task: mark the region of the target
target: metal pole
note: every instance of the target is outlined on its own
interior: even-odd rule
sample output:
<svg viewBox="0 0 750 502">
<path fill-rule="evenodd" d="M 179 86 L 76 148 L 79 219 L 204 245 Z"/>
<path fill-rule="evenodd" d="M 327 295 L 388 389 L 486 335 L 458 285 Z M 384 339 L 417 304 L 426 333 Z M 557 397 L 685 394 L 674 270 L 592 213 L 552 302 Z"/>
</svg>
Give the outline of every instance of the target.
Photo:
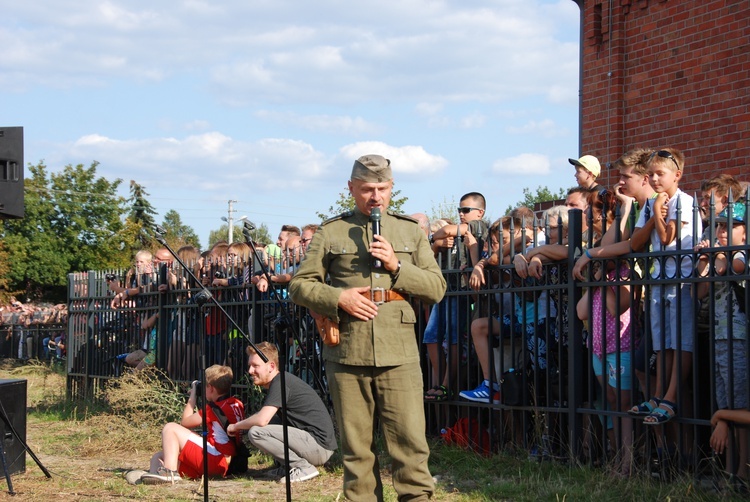
<svg viewBox="0 0 750 502">
<path fill-rule="evenodd" d="M 238 202 L 234 200 L 228 200 L 228 216 L 227 220 L 228 226 L 228 243 L 231 244 L 233 243 L 233 219 L 232 215 L 235 211 L 233 208 L 233 203 Z"/>
</svg>

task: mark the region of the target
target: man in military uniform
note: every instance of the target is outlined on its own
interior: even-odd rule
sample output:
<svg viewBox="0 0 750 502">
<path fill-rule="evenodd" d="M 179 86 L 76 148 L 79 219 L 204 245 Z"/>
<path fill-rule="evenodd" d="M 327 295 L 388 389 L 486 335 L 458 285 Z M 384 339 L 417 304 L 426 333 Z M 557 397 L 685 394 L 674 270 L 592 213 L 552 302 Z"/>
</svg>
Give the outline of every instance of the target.
<svg viewBox="0 0 750 502">
<path fill-rule="evenodd" d="M 407 216 L 387 212 L 393 184 L 390 161 L 378 155 L 366 155 L 355 161 L 348 186 L 356 205 L 355 209 L 325 222 L 314 236 L 305 258 L 290 284 L 289 291 L 293 301 L 337 322 L 340 329 L 340 344 L 324 348 L 327 375 L 339 427 L 344 467 L 344 495 L 351 500 L 383 500 L 383 491 L 374 441 L 374 425 L 379 422 L 392 461 L 393 483 L 400 500 L 427 500 L 435 488 L 427 465 L 429 450 L 425 436 L 422 374 L 419 363 L 419 352 L 415 333 L 416 315 L 407 299 L 411 296 L 430 304 L 438 302 L 445 294 L 446 284 L 423 232 L 416 221 Z M 373 235 L 370 215 L 374 207 L 382 210 L 381 235 Z M 375 268 L 375 259 L 383 264 Z"/>
</svg>

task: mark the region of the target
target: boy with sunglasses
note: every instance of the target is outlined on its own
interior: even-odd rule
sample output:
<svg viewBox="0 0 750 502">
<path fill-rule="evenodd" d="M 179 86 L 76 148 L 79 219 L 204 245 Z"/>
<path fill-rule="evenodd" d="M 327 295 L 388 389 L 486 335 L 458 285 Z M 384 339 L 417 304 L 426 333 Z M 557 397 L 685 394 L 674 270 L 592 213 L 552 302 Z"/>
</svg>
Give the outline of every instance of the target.
<svg viewBox="0 0 750 502">
<path fill-rule="evenodd" d="M 694 333 L 691 292 L 691 285 L 681 280 L 692 276 L 692 262 L 689 257 L 653 256 L 649 270 L 653 279 L 664 278 L 674 278 L 674 282 L 661 285 L 652 285 L 650 293 L 650 320 L 653 349 L 656 354 L 656 385 L 653 397 L 629 410 L 629 414 L 644 417 L 644 425 L 658 425 L 670 421 L 677 413 L 677 400 L 680 383 L 684 383 L 692 368 Z M 694 245 L 693 198 L 679 189 L 678 184 L 683 172 L 684 156 L 679 150 L 669 148 L 653 152 L 647 164 L 650 182 L 657 194 L 656 198 L 649 200 L 640 215 L 631 239 L 631 248 L 637 252 L 644 250 L 650 241 L 652 252 L 669 251 L 679 255 L 679 250 L 692 250 Z"/>
<path fill-rule="evenodd" d="M 443 270 L 462 270 L 468 267 L 474 267 L 482 257 L 489 232 L 488 224 L 484 219 L 486 204 L 484 196 L 478 192 L 470 192 L 462 196 L 457 209 L 459 216 L 459 223 L 446 225 L 438 229 L 432 236 L 432 249 L 436 254 L 443 248 L 450 246 L 451 239 L 453 244 L 447 263 L 440 263 Z M 453 297 L 445 297 L 441 302 L 433 307 L 423 341 L 430 355 L 435 355 L 438 351 L 438 343 L 442 341 L 446 347 L 450 347 L 445 371 L 441 384 L 437 383 L 425 392 L 424 397 L 427 401 L 443 401 L 453 398 L 453 392 L 450 383 L 457 372 L 459 354 L 457 342 L 460 334 L 462 341 L 468 337 L 468 319 L 470 308 L 468 297 Z M 448 289 L 452 291 L 464 290 L 468 289 L 468 278 L 463 274 L 448 273 Z M 438 334 L 440 326 L 444 330 L 443 335 Z"/>
<path fill-rule="evenodd" d="M 480 192 L 471 192 L 462 196 L 457 209 L 460 221 L 459 225 L 447 225 L 437 230 L 432 237 L 433 252 L 438 248 L 449 238 L 454 238 L 454 260 L 450 268 L 464 268 L 468 266 L 474 266 L 479 260 L 484 249 L 488 231 L 488 223 L 483 220 L 486 208 L 486 200 Z M 458 246 L 461 242 L 464 246 Z M 476 239 L 476 246 L 473 244 Z"/>
</svg>

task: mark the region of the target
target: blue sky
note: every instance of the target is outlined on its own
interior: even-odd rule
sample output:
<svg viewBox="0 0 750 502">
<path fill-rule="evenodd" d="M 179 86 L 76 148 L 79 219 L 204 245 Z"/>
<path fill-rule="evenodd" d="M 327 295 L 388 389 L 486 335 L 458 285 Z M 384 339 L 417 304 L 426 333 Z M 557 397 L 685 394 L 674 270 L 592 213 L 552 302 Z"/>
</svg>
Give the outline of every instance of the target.
<svg viewBox="0 0 750 502">
<path fill-rule="evenodd" d="M 432 0 L 207 1 L 79 0 L 5 2 L 0 33 L 0 126 L 24 126 L 26 164 L 44 161 L 53 173 L 68 164 L 99 162 L 98 173 L 110 179 L 121 178 L 124 196 L 131 179 L 145 186 L 160 216 L 174 208 L 207 245 L 209 231 L 220 227 L 230 199 L 236 200 L 234 218 L 245 215 L 256 224 L 265 223 L 274 237 L 284 223 L 301 225 L 317 221 L 316 212 L 325 212 L 345 189 L 353 160 L 364 153 L 379 153 L 391 159 L 397 188 L 408 198 L 404 211 L 432 213 L 440 204 L 456 202 L 464 192 L 479 190 L 487 197 L 489 217 L 500 217 L 507 206 L 521 200 L 523 187 L 567 188 L 575 184 L 568 158 L 578 156 L 579 9 L 572 0 L 478 0 L 463 2 Z"/>
</svg>

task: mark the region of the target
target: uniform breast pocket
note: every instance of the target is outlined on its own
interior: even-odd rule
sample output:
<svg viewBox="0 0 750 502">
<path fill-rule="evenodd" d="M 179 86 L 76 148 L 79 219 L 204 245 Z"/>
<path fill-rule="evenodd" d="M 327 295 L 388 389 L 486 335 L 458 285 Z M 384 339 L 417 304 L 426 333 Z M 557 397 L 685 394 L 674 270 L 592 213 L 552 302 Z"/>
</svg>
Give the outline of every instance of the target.
<svg viewBox="0 0 750 502">
<path fill-rule="evenodd" d="M 412 256 L 417 250 L 417 242 L 412 240 L 394 239 L 391 243 L 395 253 L 400 261 L 412 263 Z"/>
<path fill-rule="evenodd" d="M 369 259 L 369 254 L 364 251 L 359 250 L 353 242 L 342 243 L 332 242 L 328 252 L 331 263 L 329 268 L 329 272 L 332 277 L 340 278 L 358 275 L 361 276 L 364 269 L 369 268 L 369 264 L 363 260 Z"/>
</svg>

